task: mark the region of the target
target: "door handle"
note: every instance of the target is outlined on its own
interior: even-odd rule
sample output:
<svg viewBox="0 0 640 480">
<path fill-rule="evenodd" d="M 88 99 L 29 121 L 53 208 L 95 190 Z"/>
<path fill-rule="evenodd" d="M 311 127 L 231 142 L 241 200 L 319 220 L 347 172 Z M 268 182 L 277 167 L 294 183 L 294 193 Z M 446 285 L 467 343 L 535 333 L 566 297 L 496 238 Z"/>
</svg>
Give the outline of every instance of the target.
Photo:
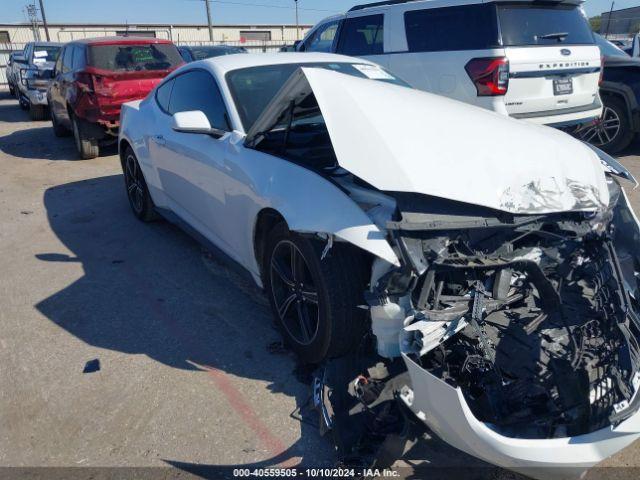
<svg viewBox="0 0 640 480">
<path fill-rule="evenodd" d="M 165 138 L 161 135 L 155 135 L 153 138 L 155 142 L 159 145 L 163 146 L 167 143 L 166 142 Z"/>
</svg>

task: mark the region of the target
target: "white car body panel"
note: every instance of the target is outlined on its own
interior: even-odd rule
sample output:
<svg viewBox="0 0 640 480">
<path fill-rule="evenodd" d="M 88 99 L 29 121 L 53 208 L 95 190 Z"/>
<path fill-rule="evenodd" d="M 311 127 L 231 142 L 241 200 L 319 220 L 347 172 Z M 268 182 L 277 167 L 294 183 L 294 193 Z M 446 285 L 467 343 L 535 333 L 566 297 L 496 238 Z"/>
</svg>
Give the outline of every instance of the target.
<svg viewBox="0 0 640 480">
<path fill-rule="evenodd" d="M 461 390 L 450 385 L 428 373 L 407 356 L 403 354 L 403 358 L 408 368 L 412 380 L 413 390 L 412 395 L 402 397 L 411 410 L 421 419 L 439 436 L 455 447 L 483 460 L 542 479 L 557 478 L 578 478 L 584 471 L 631 444 L 640 437 L 640 412 L 636 413 L 616 427 L 603 429 L 584 435 L 553 439 L 518 439 L 503 436 L 493 430 L 490 425 L 478 421 L 469 408 Z"/>
<path fill-rule="evenodd" d="M 428 93 L 306 66 L 297 71 L 246 135 L 225 79 L 226 72 L 239 68 L 280 63 L 365 62 L 332 54 L 276 54 L 227 56 L 185 65 L 167 78 L 194 68 L 206 69 L 217 79 L 234 130 L 217 139 L 207 135 L 176 132 L 171 129 L 171 116 L 159 110 L 152 91 L 147 99 L 123 105 L 121 116 L 120 145 L 128 144 L 134 149 L 156 207 L 171 211 L 250 272 L 258 285 L 262 285 L 254 241 L 256 222 L 261 211 L 273 209 L 283 216 L 291 230 L 349 242 L 376 256 L 371 277 L 375 281 L 400 262 L 383 226 L 389 218 L 393 201 L 381 202 L 367 211 L 356 202 L 367 204 L 380 193 L 362 188 L 348 195 L 335 183 L 307 168 L 247 146 L 294 95 L 313 91 L 324 116 L 339 165 L 380 190 L 430 195 L 519 214 L 599 210 L 610 202 L 605 170 L 597 152 L 558 131 L 521 122 Z M 430 374 L 402 353 L 413 383 L 401 397 L 417 416 L 447 442 L 468 453 L 498 465 L 532 474 L 530 468 L 551 467 L 587 468 L 640 438 L 640 411 L 615 427 L 576 437 L 535 440 L 506 438 L 475 418 L 460 391 Z M 458 138 L 461 130 L 465 131 L 464 143 Z"/>
<path fill-rule="evenodd" d="M 123 106 L 121 137 L 133 146 L 156 206 L 172 211 L 217 247 L 248 270 L 261 286 L 253 242 L 253 234 L 258 213 L 267 207 L 276 210 L 285 218 L 291 230 L 335 235 L 339 239 L 349 242 L 392 264 L 398 264 L 398 259 L 380 230 L 354 201 L 321 176 L 288 161 L 254 150 L 245 148 L 243 144 L 245 138 L 236 109 L 227 101 L 229 113 L 236 130 L 219 139 L 204 135 L 176 132 L 171 129 L 171 118 L 158 108 L 152 92 L 146 100 L 128 103 Z M 354 59 L 332 55 L 279 54 L 275 55 L 259 55 L 264 64 L 326 61 L 327 57 L 335 61 L 354 61 Z M 231 57 L 214 63 L 218 71 L 211 68 L 213 62 L 196 62 L 211 69 L 213 74 L 224 75 L 225 69 L 219 66 L 226 64 L 228 68 L 241 67 L 243 63 Z M 223 94 L 230 98 L 229 90 L 220 83 Z M 160 135 L 163 145 L 157 144 Z M 184 67 L 173 74 L 178 75 Z M 357 63 L 368 63 L 358 59 Z"/>
<path fill-rule="evenodd" d="M 595 210 L 608 203 L 609 195 L 601 163 L 597 155 L 580 142 L 551 128 L 534 126 L 428 93 L 397 86 L 391 86 L 321 69 L 303 68 L 304 76 L 298 81 L 310 85 L 323 113 L 339 163 L 342 167 L 381 190 L 419 193 L 521 214 Z M 291 100 L 288 94 L 279 100 L 279 107 L 265 113 L 252 130 L 259 131 L 269 124 Z M 509 131 L 509 135 L 496 142 L 496 132 Z M 467 132 L 463 143 L 458 140 L 459 130 Z M 294 91 L 297 87 L 289 85 L 287 91 Z M 403 111 L 402 119 L 398 118 L 398 111 Z M 439 113 L 425 116 L 425 112 Z"/>
</svg>

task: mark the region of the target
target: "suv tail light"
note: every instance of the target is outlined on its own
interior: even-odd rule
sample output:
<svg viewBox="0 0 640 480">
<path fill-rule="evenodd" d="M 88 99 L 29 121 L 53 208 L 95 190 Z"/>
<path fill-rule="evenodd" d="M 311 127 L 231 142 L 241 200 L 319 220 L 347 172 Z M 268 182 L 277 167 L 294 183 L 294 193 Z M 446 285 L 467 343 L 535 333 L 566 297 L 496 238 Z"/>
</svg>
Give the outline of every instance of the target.
<svg viewBox="0 0 640 480">
<path fill-rule="evenodd" d="M 477 91 L 477 96 L 498 96 L 507 94 L 509 79 L 509 63 L 507 58 L 503 57 L 495 57 L 491 58 L 476 58 L 471 60 L 466 64 L 465 69 L 475 86 Z"/>
</svg>

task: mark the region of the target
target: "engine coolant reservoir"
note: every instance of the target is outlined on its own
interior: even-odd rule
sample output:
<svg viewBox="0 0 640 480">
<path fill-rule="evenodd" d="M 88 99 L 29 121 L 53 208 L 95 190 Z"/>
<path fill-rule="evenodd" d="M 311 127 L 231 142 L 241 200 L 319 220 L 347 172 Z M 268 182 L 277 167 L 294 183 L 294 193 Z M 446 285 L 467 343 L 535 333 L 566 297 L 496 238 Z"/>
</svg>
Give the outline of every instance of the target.
<svg viewBox="0 0 640 480">
<path fill-rule="evenodd" d="M 379 355 L 386 358 L 392 358 L 400 356 L 399 335 L 403 328 L 405 317 L 405 310 L 399 305 L 395 303 L 389 303 L 379 306 L 374 306 L 370 308 L 372 326 L 372 330 L 377 339 L 377 350 Z"/>
</svg>

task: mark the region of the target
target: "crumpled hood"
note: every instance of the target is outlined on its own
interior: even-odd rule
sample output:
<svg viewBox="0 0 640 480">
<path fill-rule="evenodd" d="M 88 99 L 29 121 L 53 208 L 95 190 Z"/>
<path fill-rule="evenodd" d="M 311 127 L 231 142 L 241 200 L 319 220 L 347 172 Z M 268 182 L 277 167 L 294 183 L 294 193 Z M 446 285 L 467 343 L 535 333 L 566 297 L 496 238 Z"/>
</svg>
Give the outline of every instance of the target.
<svg viewBox="0 0 640 480">
<path fill-rule="evenodd" d="M 339 164 L 344 168 L 380 190 L 426 194 L 514 213 L 524 214 L 597 210 L 608 204 L 609 196 L 602 164 L 594 151 L 568 135 L 551 128 L 529 124 L 453 100 L 413 89 L 351 76 L 319 68 L 301 68 L 302 74 L 293 90 L 299 99 L 304 89 L 299 86 L 306 81 L 313 92 L 322 111 Z"/>
</svg>

